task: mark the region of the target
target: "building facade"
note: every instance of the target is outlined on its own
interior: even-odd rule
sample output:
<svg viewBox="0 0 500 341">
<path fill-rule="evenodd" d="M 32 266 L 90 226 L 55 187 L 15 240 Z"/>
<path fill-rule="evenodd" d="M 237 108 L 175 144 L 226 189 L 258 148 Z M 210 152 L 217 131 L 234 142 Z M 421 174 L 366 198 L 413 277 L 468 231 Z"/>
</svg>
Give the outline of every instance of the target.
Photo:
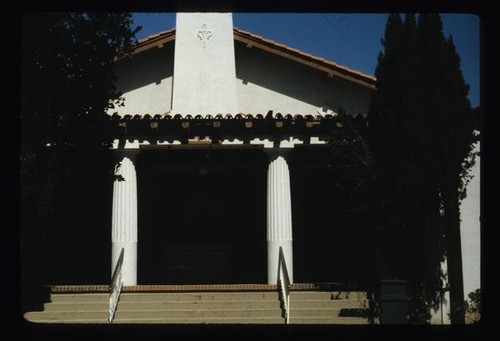
<svg viewBox="0 0 500 341">
<path fill-rule="evenodd" d="M 343 283 L 366 289 L 381 278 L 378 243 L 369 221 L 349 210 L 343 195 L 332 190 L 328 159 L 330 148 L 327 141 L 333 130 L 344 128 L 337 117 L 341 107 L 358 127 L 365 127 L 371 94 L 375 89 L 376 78 L 233 27 L 231 13 L 178 13 L 176 28 L 141 39 L 133 48 L 129 57 L 116 57 L 117 88 L 123 92 L 124 105 L 108 111 L 114 134 L 113 148 L 115 179 L 112 186 L 95 181 L 96 192 L 109 191 L 109 200 L 98 197 L 87 203 L 97 216 L 107 218 L 96 224 L 80 223 L 87 233 L 79 235 L 79 243 L 66 243 L 75 236 L 64 226 L 54 232 L 54 259 L 60 268 L 49 281 L 59 284 L 91 284 L 107 282 L 123 249 L 122 273 L 125 286 L 160 284 L 277 284 L 279 251 L 282 247 L 291 281 L 297 283 Z M 479 241 L 479 164 L 474 170 L 477 174 L 464 209 L 463 239 Z M 463 241 L 465 264 L 471 268 L 479 262 L 478 246 Z M 83 253 L 74 276 L 60 269 L 74 268 L 62 255 L 75 251 Z M 441 310 L 434 311 L 433 323 L 447 322 L 447 299 L 445 295 Z"/>
<path fill-rule="evenodd" d="M 243 281 L 275 283 L 278 269 L 278 251 L 282 246 L 292 279 L 295 273 L 294 256 L 306 264 L 315 263 L 294 249 L 294 233 L 314 233 L 316 227 L 320 236 L 328 215 L 316 212 L 317 226 L 305 228 L 315 220 L 292 212 L 301 200 L 304 207 L 317 200 L 315 194 L 302 185 L 301 180 L 317 187 L 327 164 L 313 166 L 316 171 L 305 168 L 291 171 L 291 165 L 300 165 L 306 157 L 327 152 L 326 140 L 332 129 L 337 129 L 336 110 L 340 107 L 361 120 L 367 114 L 370 95 L 375 87 L 375 78 L 234 28 L 231 13 L 179 13 L 177 17 L 176 29 L 163 32 L 139 41 L 129 58 L 116 61 L 117 85 L 123 92 L 125 106 L 110 111 L 116 130 L 114 149 L 117 157 L 116 174 L 119 178 L 114 182 L 112 217 L 112 267 L 116 263 L 120 250 L 125 249 L 124 265 L 125 285 L 137 285 L 141 257 L 151 253 L 151 262 L 158 262 L 150 271 L 158 276 L 144 274 L 144 279 L 170 283 L 186 281 Z M 314 249 L 315 237 L 301 247 L 309 253 Z M 203 271 L 201 259 L 210 254 L 214 257 Z M 297 179 L 291 173 L 309 174 L 309 179 Z M 293 231 L 300 220 L 304 226 L 298 232 Z M 298 278 L 310 280 L 302 273 Z M 313 258 L 325 257 L 319 252 Z M 294 198 L 307 194 L 309 198 Z"/>
</svg>

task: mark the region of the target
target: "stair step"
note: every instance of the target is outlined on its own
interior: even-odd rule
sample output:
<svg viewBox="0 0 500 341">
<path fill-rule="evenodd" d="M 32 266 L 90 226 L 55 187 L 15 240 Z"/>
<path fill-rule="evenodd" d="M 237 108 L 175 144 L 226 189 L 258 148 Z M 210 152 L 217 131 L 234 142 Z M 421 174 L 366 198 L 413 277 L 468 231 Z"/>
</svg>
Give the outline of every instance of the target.
<svg viewBox="0 0 500 341">
<path fill-rule="evenodd" d="M 298 308 L 314 308 L 319 309 L 326 308 L 324 309 L 333 308 L 369 308 L 370 300 L 291 300 L 291 305 L 293 309 Z"/>
<path fill-rule="evenodd" d="M 277 292 L 205 292 L 197 292 L 195 293 L 123 293 L 120 298 L 120 302 L 158 301 L 221 301 L 244 300 L 248 301 L 255 300 L 272 300 L 277 301 L 279 300 L 279 296 Z"/>
<path fill-rule="evenodd" d="M 334 291 L 336 292 L 324 291 L 293 291 L 289 293 L 292 300 L 364 300 L 368 298 L 366 292 L 358 292 L 354 291 L 348 292 Z"/>
<path fill-rule="evenodd" d="M 357 317 L 341 317 L 335 316 L 337 317 L 291 317 L 288 324 L 326 324 L 347 325 L 364 325 L 369 324 L 369 320 L 367 318 Z"/>
<path fill-rule="evenodd" d="M 239 318 L 235 317 L 231 318 L 207 318 L 142 318 L 124 319 L 116 318 L 113 322 L 113 324 L 284 324 L 284 319 L 280 317 L 279 318 L 273 317 L 266 318 L 264 317 L 251 317 Z M 97 319 L 93 318 L 85 318 L 69 319 L 59 320 L 55 319 L 39 318 L 41 319 L 31 320 L 31 322 L 40 323 L 50 323 L 73 324 L 106 324 L 109 322 L 104 318 Z"/>
<path fill-rule="evenodd" d="M 217 301 L 206 302 L 208 301 L 185 301 L 163 302 L 119 302 L 119 310 L 135 310 L 148 309 L 171 310 L 204 309 L 272 309 L 280 307 L 280 303 L 278 300 L 246 301 L 235 300 L 229 301 Z"/>
<path fill-rule="evenodd" d="M 185 310 L 126 310 L 118 309 L 115 314 L 115 319 L 144 319 L 159 318 L 163 319 L 168 318 L 170 319 L 175 318 L 179 319 L 190 318 L 245 318 L 250 317 L 255 318 L 272 317 L 277 318 L 281 317 L 281 309 L 278 308 L 274 309 L 223 309 Z M 55 311 L 29 312 L 25 314 L 25 318 L 30 321 L 41 320 L 68 320 L 89 319 L 107 319 L 108 315 L 108 310 L 102 311 Z"/>
<path fill-rule="evenodd" d="M 143 323 L 152 324 L 222 324 L 284 324 L 284 318 L 278 317 L 246 317 L 242 318 L 236 317 L 227 318 L 223 317 L 219 318 L 213 317 L 205 317 L 203 318 L 147 318 L 143 319 L 139 318 L 129 319 L 115 319 L 112 323 L 119 324 L 126 323 L 139 324 Z"/>
<path fill-rule="evenodd" d="M 72 312 L 72 311 L 76 312 L 89 311 L 108 311 L 109 307 L 109 302 L 59 302 L 55 303 L 46 303 L 44 306 L 44 311 L 47 312 L 59 311 L 64 312 Z"/>
<path fill-rule="evenodd" d="M 120 297 L 120 302 L 163 301 L 213 301 L 248 300 L 279 300 L 278 292 L 208 292 L 180 293 L 176 292 L 174 293 L 122 293 Z M 107 292 L 102 294 L 51 294 L 51 302 L 109 302 L 109 295 Z"/>
<path fill-rule="evenodd" d="M 115 318 L 162 318 L 209 318 L 218 317 L 231 318 L 238 317 L 236 318 L 257 317 L 281 317 L 282 312 L 279 307 L 274 309 L 219 309 L 179 310 L 128 310 L 118 309 L 115 314 Z"/>
<path fill-rule="evenodd" d="M 319 309 L 315 308 L 314 309 L 294 308 L 292 307 L 290 314 L 291 317 L 336 317 L 334 316 L 343 317 L 363 317 L 368 315 L 369 310 L 360 308 L 349 309 L 339 308 L 326 308 L 328 309 L 323 308 Z"/>
<path fill-rule="evenodd" d="M 279 308 L 281 303 L 277 300 L 239 301 L 241 300 L 224 301 L 154 301 L 124 302 L 120 300 L 118 307 L 121 310 L 167 310 L 208 309 L 266 309 Z M 44 307 L 44 311 L 79 311 L 106 310 L 110 307 L 108 302 L 93 302 L 89 303 L 85 302 L 58 302 L 56 303 L 47 303 Z"/>
<path fill-rule="evenodd" d="M 24 318 L 29 321 L 35 322 L 46 321 L 81 320 L 89 319 L 92 320 L 100 320 L 107 321 L 108 315 L 108 311 L 107 310 L 103 311 L 77 311 L 79 312 L 71 311 L 44 311 L 28 312 L 24 314 Z"/>
<path fill-rule="evenodd" d="M 95 302 L 109 302 L 110 293 L 100 293 L 98 294 L 94 293 L 92 294 L 51 294 L 50 298 L 51 302 L 88 302 L 86 303 Z"/>
<path fill-rule="evenodd" d="M 156 324 L 283 324 L 282 311 L 280 307 L 279 294 L 275 291 L 219 291 L 215 288 L 208 291 L 188 291 L 187 285 L 185 291 L 169 292 L 122 292 L 113 323 Z M 291 291 L 291 309 L 290 324 L 367 324 L 374 321 L 369 321 L 370 301 L 366 292 L 356 291 L 301 291 Z M 50 302 L 45 304 L 43 312 L 29 312 L 24 315 L 28 321 L 47 323 L 107 323 L 109 304 L 109 292 L 99 293 L 52 293 Z"/>
</svg>

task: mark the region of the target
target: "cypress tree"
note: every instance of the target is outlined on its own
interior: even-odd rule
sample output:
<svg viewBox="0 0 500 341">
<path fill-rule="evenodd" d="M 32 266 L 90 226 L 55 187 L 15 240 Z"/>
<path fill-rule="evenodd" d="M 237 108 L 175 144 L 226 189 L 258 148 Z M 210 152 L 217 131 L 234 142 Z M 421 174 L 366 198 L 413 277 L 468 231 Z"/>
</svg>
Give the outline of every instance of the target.
<svg viewBox="0 0 500 341">
<path fill-rule="evenodd" d="M 384 197 L 393 211 L 386 221 L 392 240 L 390 244 L 395 251 L 391 276 L 409 280 L 411 301 L 410 322 L 423 322 L 429 319 L 429 304 L 437 304 L 435 285 L 439 285 L 440 263 L 444 256 L 443 233 L 443 219 L 447 245 L 446 249 L 452 301 L 452 323 L 463 323 L 463 284 L 461 259 L 459 205 L 464 193 L 467 172 L 472 163 L 464 163 L 471 152 L 473 139 L 473 123 L 470 105 L 467 99 L 468 88 L 460 70 L 460 61 L 451 38 L 447 40 L 443 37 L 441 20 L 439 14 L 423 14 L 419 16 L 418 25 L 413 14 L 406 14 L 404 23 L 399 15 L 391 14 L 388 18 L 385 34 L 382 44 L 384 50 L 379 55 L 376 73 L 378 90 L 373 94 L 369 114 L 370 145 L 382 170 Z M 425 292 L 425 286 L 433 284 L 434 288 Z M 440 213 L 441 206 L 445 214 L 442 220 Z"/>
<path fill-rule="evenodd" d="M 419 20 L 419 32 L 421 44 L 422 62 L 427 78 L 426 86 L 421 89 L 426 105 L 426 120 L 429 124 L 429 130 L 427 134 L 427 157 L 428 167 L 427 176 L 436 180 L 437 190 L 440 194 L 444 218 L 448 272 L 448 277 L 450 284 L 451 320 L 452 324 L 464 324 L 464 319 L 463 301 L 464 302 L 461 244 L 460 233 L 460 200 L 464 198 L 468 171 L 473 164 L 474 156 L 469 160 L 475 140 L 474 129 L 474 120 L 470 104 L 467 98 L 469 87 L 465 82 L 460 67 L 460 60 L 451 37 L 447 39 L 444 37 L 441 19 L 438 14 L 421 14 Z"/>
<path fill-rule="evenodd" d="M 414 14 L 406 14 L 404 23 L 396 13 L 389 17 L 383 42 L 384 51 L 380 56 L 376 74 L 378 91 L 373 94 L 369 116 L 371 144 L 382 169 L 385 195 L 392 211 L 392 218 L 387 220 L 390 230 L 388 236 L 391 241 L 384 248 L 391 248 L 393 253 L 392 278 L 408 279 L 410 292 L 410 322 L 416 323 L 425 321 L 429 318 L 426 299 L 432 301 L 436 297 L 424 297 L 422 290 L 424 286 L 428 267 L 439 268 L 439 259 L 426 263 L 426 255 L 424 251 L 425 238 L 429 230 L 436 226 L 437 214 L 432 214 L 438 210 L 437 195 L 432 184 L 422 173 L 422 168 L 425 164 L 425 149 L 422 139 L 425 121 L 423 117 L 424 105 L 421 90 L 425 80 L 420 61 L 419 40 L 416 20 Z"/>
</svg>

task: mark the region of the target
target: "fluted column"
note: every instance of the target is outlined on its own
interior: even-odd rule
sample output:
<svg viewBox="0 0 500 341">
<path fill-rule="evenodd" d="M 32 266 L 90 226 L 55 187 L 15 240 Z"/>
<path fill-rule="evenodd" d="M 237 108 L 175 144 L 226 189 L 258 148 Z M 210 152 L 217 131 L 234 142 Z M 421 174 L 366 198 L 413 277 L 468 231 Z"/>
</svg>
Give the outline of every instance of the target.
<svg viewBox="0 0 500 341">
<path fill-rule="evenodd" d="M 136 172 L 134 162 L 134 154 L 128 153 L 122 156 L 115 167 L 115 178 L 113 186 L 112 221 L 112 271 L 114 270 L 122 248 L 125 249 L 122 267 L 122 274 L 124 281 L 124 285 L 137 285 L 137 183 Z"/>
<path fill-rule="evenodd" d="M 268 255 L 268 284 L 277 284 L 279 249 L 281 245 L 283 252 L 291 282 L 293 282 L 292 223 L 290 181 L 289 170 L 285 154 L 277 152 L 271 152 L 269 162 L 267 186 L 267 233 Z"/>
</svg>

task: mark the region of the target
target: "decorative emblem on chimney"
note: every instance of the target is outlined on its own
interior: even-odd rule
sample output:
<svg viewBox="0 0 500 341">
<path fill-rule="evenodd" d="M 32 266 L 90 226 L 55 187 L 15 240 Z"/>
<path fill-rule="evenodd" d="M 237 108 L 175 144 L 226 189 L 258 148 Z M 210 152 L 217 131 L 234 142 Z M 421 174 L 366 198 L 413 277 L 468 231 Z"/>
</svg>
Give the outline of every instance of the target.
<svg viewBox="0 0 500 341">
<path fill-rule="evenodd" d="M 206 43 L 210 38 L 212 36 L 212 32 L 206 29 L 206 24 L 202 24 L 202 29 L 197 32 L 197 35 L 200 40 L 203 44 L 204 49 L 206 45 Z"/>
</svg>

